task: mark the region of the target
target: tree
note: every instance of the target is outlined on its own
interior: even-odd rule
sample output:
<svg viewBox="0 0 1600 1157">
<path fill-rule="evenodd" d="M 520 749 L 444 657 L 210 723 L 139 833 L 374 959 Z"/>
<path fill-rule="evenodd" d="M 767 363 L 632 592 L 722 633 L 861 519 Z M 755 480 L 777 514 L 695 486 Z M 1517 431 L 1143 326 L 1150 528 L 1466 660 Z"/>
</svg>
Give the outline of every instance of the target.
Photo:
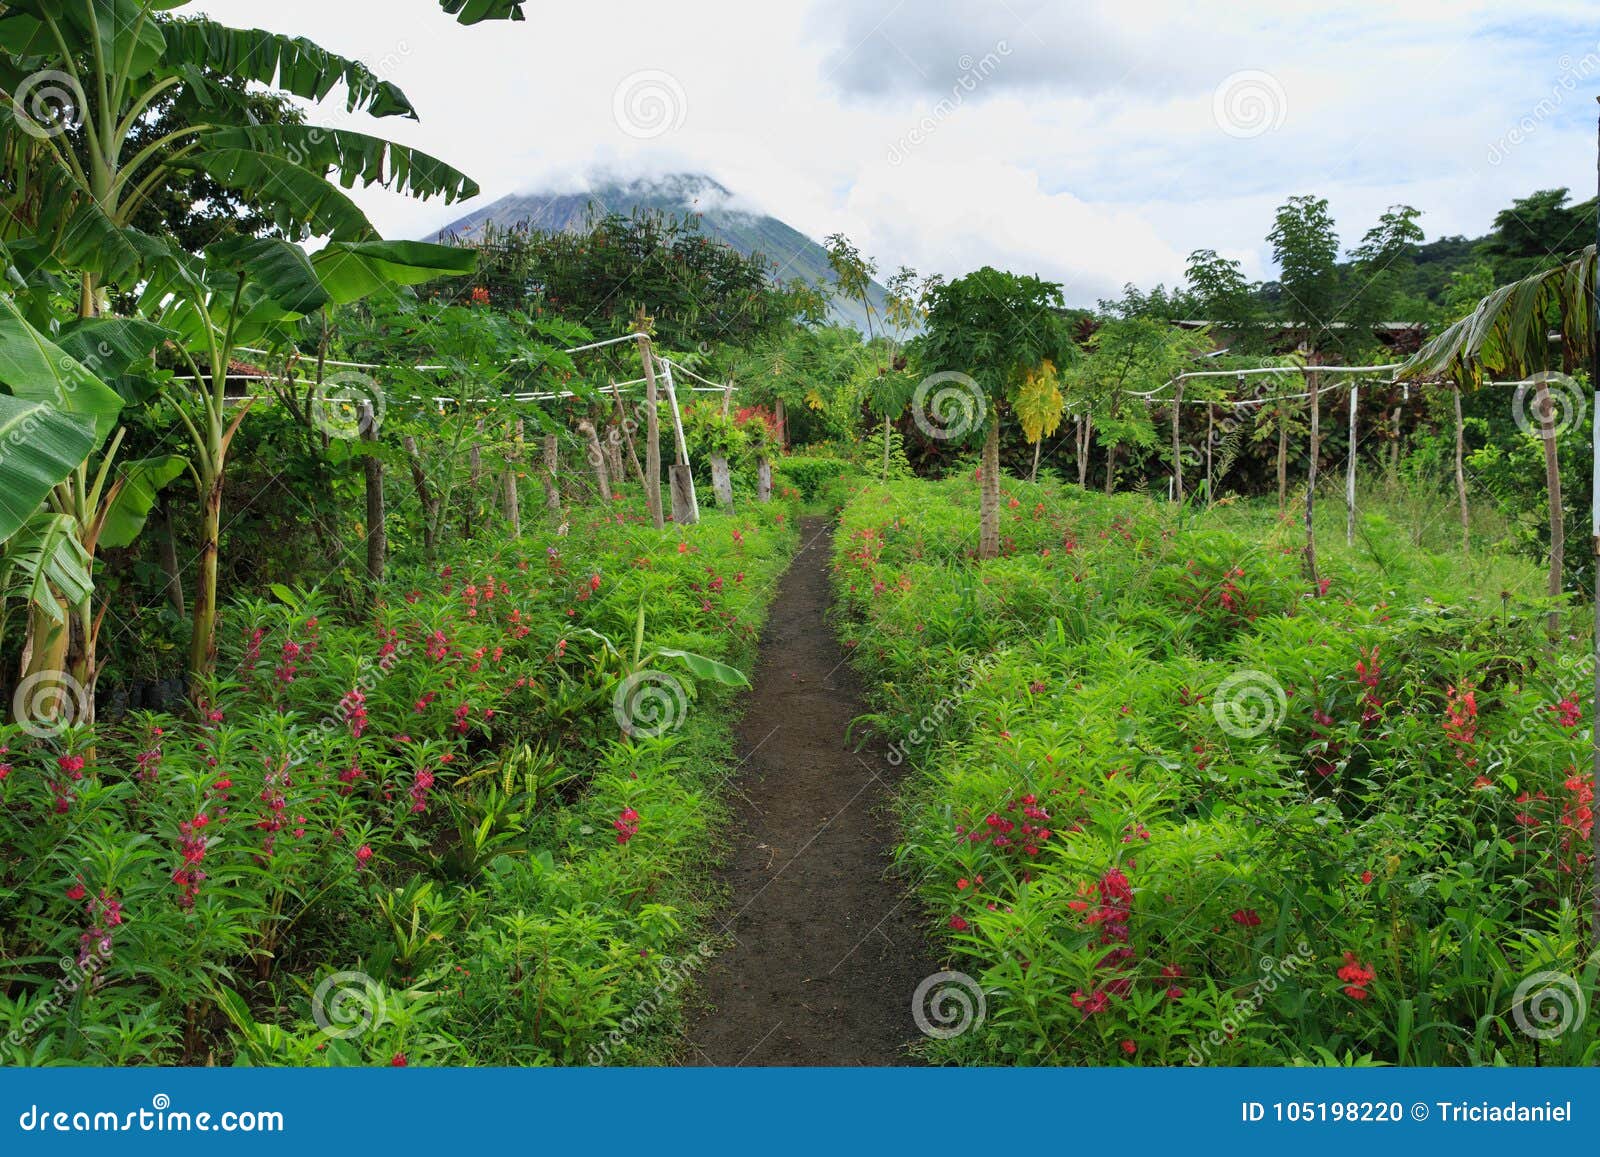
<svg viewBox="0 0 1600 1157">
<path fill-rule="evenodd" d="M 1238 260 L 1223 258 L 1210 248 L 1191 252 L 1185 268 L 1189 294 L 1204 319 L 1228 334 L 1228 347 L 1238 353 L 1257 348 L 1261 345 L 1261 312 L 1255 289 L 1244 276 Z"/>
<path fill-rule="evenodd" d="M 1338 263 L 1339 241 L 1326 199 L 1303 195 L 1291 197 L 1276 213 L 1273 227 L 1267 236 L 1279 266 L 1287 316 L 1311 367 L 1318 365 L 1324 348 L 1333 340 L 1333 326 L 1340 313 Z M 1306 373 L 1310 419 L 1310 448 L 1305 519 L 1306 529 L 1305 564 L 1308 577 L 1316 583 L 1317 573 L 1313 513 L 1320 443 L 1319 377 L 1313 368 Z"/>
<path fill-rule="evenodd" d="M 944 426 L 944 436 L 956 440 L 983 436 L 979 558 L 995 558 L 999 550 L 999 429 L 1001 404 L 1014 400 L 1029 376 L 1048 360 L 1061 365 L 1072 351 L 1062 313 L 1063 304 L 1059 284 L 986 267 L 954 281 L 931 289 L 926 333 L 915 344 L 916 361 L 931 374 L 948 374 L 966 394 L 946 396 L 964 407 L 962 416 Z M 927 406 L 927 378 L 914 402 Z M 949 416 L 948 412 L 922 416 L 933 422 Z"/>
</svg>

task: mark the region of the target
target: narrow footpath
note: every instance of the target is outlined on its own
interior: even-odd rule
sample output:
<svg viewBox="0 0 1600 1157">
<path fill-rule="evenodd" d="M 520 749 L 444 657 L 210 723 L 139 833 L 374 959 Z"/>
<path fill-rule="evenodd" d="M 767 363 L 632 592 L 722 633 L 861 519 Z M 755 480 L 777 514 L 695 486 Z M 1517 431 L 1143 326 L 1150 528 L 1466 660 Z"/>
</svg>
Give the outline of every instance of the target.
<svg viewBox="0 0 1600 1157">
<path fill-rule="evenodd" d="M 689 1023 L 686 1062 L 703 1065 L 885 1065 L 913 1063 L 907 1047 L 920 1037 L 911 1013 L 916 986 L 937 968 L 917 925 L 915 900 L 887 875 L 896 832 L 888 808 L 899 773 L 870 748 L 854 753 L 844 738 L 849 722 L 865 710 L 852 670 L 827 622 L 832 531 L 824 519 L 808 519 L 802 526 L 801 548 L 781 583 L 764 632 L 748 708 L 737 732 L 741 764 L 732 786 L 737 828 L 725 877 L 732 899 L 716 924 L 737 941 L 707 966 L 702 994 L 708 1009 Z"/>
</svg>

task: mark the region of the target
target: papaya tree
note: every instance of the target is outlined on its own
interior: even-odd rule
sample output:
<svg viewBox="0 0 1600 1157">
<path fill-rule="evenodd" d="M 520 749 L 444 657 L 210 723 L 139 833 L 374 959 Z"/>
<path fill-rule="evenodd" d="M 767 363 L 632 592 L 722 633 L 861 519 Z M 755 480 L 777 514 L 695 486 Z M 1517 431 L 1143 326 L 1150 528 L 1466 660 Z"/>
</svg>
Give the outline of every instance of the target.
<svg viewBox="0 0 1600 1157">
<path fill-rule="evenodd" d="M 1071 349 L 1060 286 L 1035 277 L 985 268 L 931 289 L 925 333 L 913 343 L 918 366 L 928 374 L 912 398 L 920 426 L 937 430 L 940 437 L 963 442 L 982 437 L 979 558 L 995 558 L 999 551 L 999 431 L 1002 405 L 1014 404 L 1032 372 L 1036 374 L 1047 360 L 1060 365 Z M 931 392 L 935 377 L 942 379 L 945 408 L 940 412 L 940 393 Z"/>
</svg>

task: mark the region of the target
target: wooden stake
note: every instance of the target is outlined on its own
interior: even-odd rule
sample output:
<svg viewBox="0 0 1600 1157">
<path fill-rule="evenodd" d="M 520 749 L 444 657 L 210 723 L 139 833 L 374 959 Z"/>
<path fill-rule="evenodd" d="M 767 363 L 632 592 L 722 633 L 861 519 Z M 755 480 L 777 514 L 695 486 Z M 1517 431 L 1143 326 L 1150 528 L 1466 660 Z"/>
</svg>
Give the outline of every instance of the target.
<svg viewBox="0 0 1600 1157">
<path fill-rule="evenodd" d="M 513 427 L 513 441 L 511 459 L 503 473 L 503 503 L 505 515 L 511 527 L 513 536 L 520 537 L 520 505 L 517 464 L 522 460 L 522 450 L 524 442 L 524 426 L 523 419 L 517 418 Z"/>
<path fill-rule="evenodd" d="M 548 434 L 543 438 L 544 482 L 547 509 L 559 514 L 561 510 L 561 500 L 559 480 L 559 440 L 556 434 Z"/>
<path fill-rule="evenodd" d="M 1181 454 L 1180 419 L 1184 382 L 1180 380 L 1175 384 L 1171 428 L 1171 435 L 1174 470 L 1174 500 L 1181 504 L 1184 497 L 1184 491 Z"/>
<path fill-rule="evenodd" d="M 1349 447 L 1348 451 L 1346 485 L 1347 517 L 1347 546 L 1353 546 L 1355 523 L 1356 501 L 1356 473 L 1357 417 L 1359 387 L 1355 384 L 1351 384 L 1350 391 L 1348 426 Z"/>
<path fill-rule="evenodd" d="M 596 428 L 588 418 L 582 418 L 576 427 L 586 443 L 588 458 L 595 475 L 598 492 L 602 500 L 608 503 L 612 500 L 612 493 L 607 474 L 607 468 L 600 444 Z"/>
<path fill-rule="evenodd" d="M 672 482 L 674 497 L 674 521 L 684 525 L 696 523 L 699 517 L 697 497 L 679 407 L 670 362 L 662 362 L 662 370 L 674 429 L 675 461 L 669 473 Z M 686 503 L 681 512 L 686 516 L 681 518 L 676 496 L 681 489 Z"/>
<path fill-rule="evenodd" d="M 658 531 L 664 527 L 664 520 L 660 489 L 661 468 L 659 438 L 658 394 L 650 339 L 646 335 L 650 321 L 641 306 L 635 317 L 635 329 L 639 333 L 638 344 L 646 382 L 646 431 L 645 488 L 648 512 L 653 525 Z"/>
</svg>

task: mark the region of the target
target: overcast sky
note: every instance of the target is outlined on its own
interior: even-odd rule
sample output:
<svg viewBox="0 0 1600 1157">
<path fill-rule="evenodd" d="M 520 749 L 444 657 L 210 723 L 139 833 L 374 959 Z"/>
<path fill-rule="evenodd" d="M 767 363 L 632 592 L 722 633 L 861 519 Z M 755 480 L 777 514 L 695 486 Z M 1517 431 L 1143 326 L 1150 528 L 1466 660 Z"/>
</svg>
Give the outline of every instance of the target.
<svg viewBox="0 0 1600 1157">
<path fill-rule="evenodd" d="M 1329 197 L 1347 249 L 1390 203 L 1418 206 L 1428 235 L 1484 233 L 1495 211 L 1536 188 L 1570 186 L 1580 198 L 1593 194 L 1600 56 L 1600 12 L 1576 0 L 1405 0 L 1339 5 L 1249 0 L 1226 3 L 877 0 L 551 3 L 529 0 L 527 23 L 458 27 L 430 0 L 205 0 L 195 7 L 224 22 L 299 34 L 364 62 L 407 91 L 422 120 L 351 123 L 341 109 L 321 121 L 382 132 L 439 155 L 480 181 L 484 203 L 512 191 L 577 187 L 589 173 L 708 172 L 750 203 L 816 238 L 843 230 L 887 272 L 902 264 L 952 277 L 987 263 L 1062 280 L 1070 303 L 1089 305 L 1128 282 L 1179 281 L 1187 252 L 1205 246 L 1242 260 L 1253 278 L 1273 273 L 1265 237 L 1274 206 L 1297 192 Z M 419 236 L 460 215 L 460 209 L 376 192 L 357 197 L 386 236 Z"/>
</svg>

